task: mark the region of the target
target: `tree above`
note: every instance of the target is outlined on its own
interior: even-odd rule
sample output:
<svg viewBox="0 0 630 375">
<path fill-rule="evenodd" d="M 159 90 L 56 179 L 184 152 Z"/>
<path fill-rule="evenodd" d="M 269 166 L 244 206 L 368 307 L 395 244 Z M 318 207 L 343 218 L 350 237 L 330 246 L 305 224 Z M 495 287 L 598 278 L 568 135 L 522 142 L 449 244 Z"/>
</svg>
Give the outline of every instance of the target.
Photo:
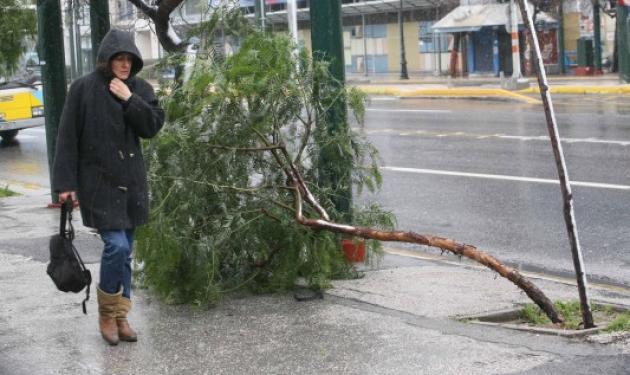
<svg viewBox="0 0 630 375">
<path fill-rule="evenodd" d="M 34 8 L 30 6 L 28 1 L 22 0 L 0 0 L 0 77 L 6 76 L 11 74 L 17 69 L 19 60 L 24 50 L 24 40 L 28 37 L 34 36 L 36 32 L 36 13 Z"/>
</svg>

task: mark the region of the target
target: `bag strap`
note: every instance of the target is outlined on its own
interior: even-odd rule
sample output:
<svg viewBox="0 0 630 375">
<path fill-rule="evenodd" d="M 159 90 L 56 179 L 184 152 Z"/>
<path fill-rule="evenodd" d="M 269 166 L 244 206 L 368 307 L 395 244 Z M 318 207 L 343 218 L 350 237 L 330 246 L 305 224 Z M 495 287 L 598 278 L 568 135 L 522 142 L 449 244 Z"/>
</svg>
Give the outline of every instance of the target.
<svg viewBox="0 0 630 375">
<path fill-rule="evenodd" d="M 73 202 L 71 199 L 67 199 L 61 204 L 60 227 L 60 235 L 65 238 L 70 239 L 71 241 L 75 238 L 73 225 L 72 220 Z M 68 227 L 69 229 L 66 228 L 66 222 Z"/>
</svg>

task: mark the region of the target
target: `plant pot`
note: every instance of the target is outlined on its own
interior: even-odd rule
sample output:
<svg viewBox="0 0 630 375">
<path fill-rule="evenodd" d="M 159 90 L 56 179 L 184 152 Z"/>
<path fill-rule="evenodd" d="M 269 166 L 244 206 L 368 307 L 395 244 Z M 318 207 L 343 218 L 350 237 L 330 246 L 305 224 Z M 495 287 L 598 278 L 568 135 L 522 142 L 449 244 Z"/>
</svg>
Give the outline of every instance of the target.
<svg viewBox="0 0 630 375">
<path fill-rule="evenodd" d="M 342 239 L 341 242 L 345 257 L 348 262 L 365 262 L 365 241 L 363 240 L 355 241 L 351 239 Z"/>
</svg>

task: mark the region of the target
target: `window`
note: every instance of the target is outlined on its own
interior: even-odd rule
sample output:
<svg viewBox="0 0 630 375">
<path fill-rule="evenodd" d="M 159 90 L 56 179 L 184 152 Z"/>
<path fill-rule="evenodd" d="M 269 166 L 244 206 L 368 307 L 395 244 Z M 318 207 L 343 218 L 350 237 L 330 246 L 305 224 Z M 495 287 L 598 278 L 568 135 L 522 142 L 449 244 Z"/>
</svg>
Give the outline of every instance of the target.
<svg viewBox="0 0 630 375">
<path fill-rule="evenodd" d="M 134 17 L 134 6 L 127 0 L 117 0 L 118 18 L 120 20 L 132 20 Z"/>
<path fill-rule="evenodd" d="M 448 52 L 448 38 L 446 33 L 435 33 L 432 28 L 436 21 L 421 21 L 419 27 L 419 52 L 422 53 Z"/>
<path fill-rule="evenodd" d="M 187 15 L 198 15 L 203 13 L 207 11 L 208 7 L 208 0 L 186 0 L 184 3 L 184 13 Z"/>
</svg>

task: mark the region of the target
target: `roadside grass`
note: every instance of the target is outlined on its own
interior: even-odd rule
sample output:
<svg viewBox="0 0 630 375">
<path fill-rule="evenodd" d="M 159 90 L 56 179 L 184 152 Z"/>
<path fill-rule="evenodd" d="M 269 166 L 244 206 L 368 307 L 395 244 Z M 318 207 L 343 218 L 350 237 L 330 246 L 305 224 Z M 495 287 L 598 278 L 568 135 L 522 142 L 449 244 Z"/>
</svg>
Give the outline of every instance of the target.
<svg viewBox="0 0 630 375">
<path fill-rule="evenodd" d="M 606 324 L 605 332 L 630 331 L 630 311 L 620 311 L 610 306 L 598 304 L 592 304 L 591 308 L 596 325 Z M 554 304 L 559 313 L 565 318 L 565 322 L 559 326 L 559 328 L 572 330 L 579 329 L 582 324 L 582 316 L 579 301 L 556 301 Z M 529 303 L 523 306 L 521 313 L 521 319 L 526 323 L 535 326 L 546 326 L 558 328 L 558 326 L 552 324 L 546 315 L 540 309 L 537 305 Z"/>
<path fill-rule="evenodd" d="M 11 191 L 8 187 L 8 185 L 4 187 L 0 187 L 0 198 L 8 197 L 16 195 L 18 195 L 18 193 Z"/>
</svg>

